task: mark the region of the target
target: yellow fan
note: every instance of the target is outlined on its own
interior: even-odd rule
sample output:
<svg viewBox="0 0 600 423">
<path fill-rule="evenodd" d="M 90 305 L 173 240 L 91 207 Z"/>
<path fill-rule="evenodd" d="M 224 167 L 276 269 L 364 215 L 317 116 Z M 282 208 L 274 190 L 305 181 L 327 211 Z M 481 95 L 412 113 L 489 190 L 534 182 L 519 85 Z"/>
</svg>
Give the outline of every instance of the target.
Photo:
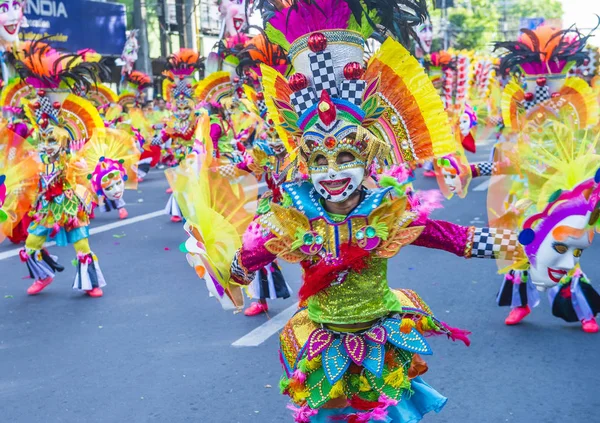
<svg viewBox="0 0 600 423">
<path fill-rule="evenodd" d="M 14 228 L 28 211 L 36 198 L 40 166 L 35 150 L 27 142 L 12 131 L 5 127 L 0 130 L 0 244 L 7 236 L 11 236 Z"/>
<path fill-rule="evenodd" d="M 181 246 L 187 254 L 188 261 L 195 269 L 199 276 L 205 280 L 209 289 L 219 300 L 225 308 L 240 307 L 244 304 L 240 291 L 230 284 L 230 267 L 236 251 L 241 245 L 242 236 L 256 213 L 258 186 L 255 176 L 237 169 L 229 177 L 219 171 L 220 162 L 212 156 L 212 142 L 206 142 L 206 153 L 193 153 L 177 168 L 171 169 L 165 173 L 186 221 L 185 228 L 190 238 Z M 208 137 L 210 119 L 202 116 L 198 131 L 201 137 Z M 194 160 L 200 160 L 199 166 L 194 166 Z"/>
<path fill-rule="evenodd" d="M 91 138 L 83 147 L 72 159 L 76 166 L 72 166 L 79 185 L 83 180 L 87 180 L 88 175 L 92 173 L 102 157 L 117 161 L 121 161 L 127 173 L 127 178 L 125 185 L 127 189 L 137 189 L 137 177 L 136 173 L 137 165 L 140 156 L 140 152 L 136 145 L 136 141 L 134 136 L 122 130 L 105 128 L 95 131 Z"/>
</svg>

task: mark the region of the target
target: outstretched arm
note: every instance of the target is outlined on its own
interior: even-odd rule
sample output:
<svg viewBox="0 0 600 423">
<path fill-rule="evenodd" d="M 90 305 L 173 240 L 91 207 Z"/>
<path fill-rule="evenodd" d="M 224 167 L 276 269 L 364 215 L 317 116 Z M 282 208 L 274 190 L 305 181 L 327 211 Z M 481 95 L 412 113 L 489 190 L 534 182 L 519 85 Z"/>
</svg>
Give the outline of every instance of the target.
<svg viewBox="0 0 600 423">
<path fill-rule="evenodd" d="M 255 219 L 248 228 L 244 234 L 241 247 L 236 253 L 231 268 L 231 275 L 234 282 L 243 285 L 248 285 L 253 281 L 256 271 L 272 262 L 277 256 L 267 250 L 265 246 L 266 242 L 274 237 L 270 232 L 264 230 Z"/>
<path fill-rule="evenodd" d="M 517 234 L 509 230 L 492 228 L 481 228 L 461 226 L 447 221 L 427 219 L 423 222 L 416 222 L 415 225 L 426 227 L 421 234 L 413 243 L 414 245 L 443 250 L 465 258 L 486 258 L 510 260 L 520 259 L 525 256 L 522 248 L 518 241 Z"/>
</svg>

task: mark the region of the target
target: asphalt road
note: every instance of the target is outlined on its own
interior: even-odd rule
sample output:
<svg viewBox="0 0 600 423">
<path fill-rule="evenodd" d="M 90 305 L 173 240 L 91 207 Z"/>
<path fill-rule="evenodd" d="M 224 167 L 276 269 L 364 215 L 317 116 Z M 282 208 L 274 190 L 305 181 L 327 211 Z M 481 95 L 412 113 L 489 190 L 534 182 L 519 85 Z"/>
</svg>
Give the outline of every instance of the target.
<svg viewBox="0 0 600 423">
<path fill-rule="evenodd" d="M 291 421 L 285 398 L 277 392 L 281 372 L 277 352 L 277 336 L 271 336 L 257 347 L 235 347 L 231 345 L 240 338 L 260 343 L 270 328 L 276 330 L 283 319 L 277 314 L 291 311 L 295 300 L 271 302 L 270 314 L 251 318 L 222 311 L 189 266 L 177 247 L 186 238 L 181 224 L 170 223 L 167 216 L 158 216 L 91 235 L 91 245 L 99 260 L 108 283 L 103 299 L 86 298 L 70 289 L 75 270 L 71 265 L 42 294 L 29 298 L 24 291 L 30 283 L 25 266 L 10 252 L 16 247 L 10 244 L 0 245 L 0 423 L 76 422 L 131 423 L 145 422 L 262 423 Z M 408 287 L 418 291 L 442 320 L 473 332 L 471 348 L 440 338 L 431 341 L 435 353 L 428 361 L 430 369 L 425 379 L 451 400 L 439 415 L 428 415 L 424 422 L 478 422 L 577 423 L 600 421 L 600 373 L 597 366 L 600 335 L 584 334 L 577 324 L 569 324 L 552 317 L 545 301 L 519 327 L 507 327 L 502 323 L 509 309 L 497 308 L 494 300 L 500 281 L 494 261 L 461 259 L 442 252 L 409 247 L 389 263 L 392 287 Z M 130 218 L 161 210 L 169 196 L 163 192 L 168 185 L 161 171 L 153 171 L 137 191 L 126 192 Z M 466 199 L 449 201 L 433 216 L 467 225 L 486 223 L 485 191 L 472 191 Z M 583 267 L 592 280 L 600 280 L 599 245 L 595 246 L 582 257 Z M 298 290 L 299 267 L 284 265 L 284 272 L 294 289 Z M 118 221 L 114 214 L 99 214 L 92 224 L 97 229 Z M 50 247 L 66 264 L 75 257 L 71 249 Z M 432 179 L 417 183 L 420 188 L 434 188 Z M 477 156 L 485 158 L 489 150 L 483 149 Z"/>
</svg>

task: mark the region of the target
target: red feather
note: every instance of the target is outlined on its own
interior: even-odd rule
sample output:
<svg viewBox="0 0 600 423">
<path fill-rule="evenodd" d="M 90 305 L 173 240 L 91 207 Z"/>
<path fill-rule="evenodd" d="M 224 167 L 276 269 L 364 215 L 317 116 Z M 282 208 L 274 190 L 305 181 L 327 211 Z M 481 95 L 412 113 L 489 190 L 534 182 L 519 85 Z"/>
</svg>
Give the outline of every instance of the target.
<svg viewBox="0 0 600 423">
<path fill-rule="evenodd" d="M 362 399 L 356 395 L 354 395 L 350 400 L 350 406 L 355 409 L 363 411 L 368 411 L 381 406 L 381 405 L 382 404 L 377 401 L 369 401 Z"/>
<path fill-rule="evenodd" d="M 340 250 L 339 256 L 334 264 L 327 264 L 323 259 L 315 264 L 311 264 L 308 260 L 301 263 L 304 270 L 304 282 L 299 291 L 299 299 L 303 301 L 329 287 L 336 279 L 341 272 L 348 271 L 359 273 L 367 267 L 367 259 L 370 253 L 359 247 L 348 244 L 342 244 Z"/>
</svg>

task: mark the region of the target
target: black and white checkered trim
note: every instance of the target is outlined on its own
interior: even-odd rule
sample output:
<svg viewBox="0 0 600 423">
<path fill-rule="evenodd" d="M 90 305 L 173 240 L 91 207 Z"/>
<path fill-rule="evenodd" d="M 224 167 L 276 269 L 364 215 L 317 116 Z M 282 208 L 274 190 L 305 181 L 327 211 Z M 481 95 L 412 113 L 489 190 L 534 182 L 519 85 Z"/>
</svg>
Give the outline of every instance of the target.
<svg viewBox="0 0 600 423">
<path fill-rule="evenodd" d="M 56 120 L 58 119 L 58 114 L 59 110 L 54 108 L 52 103 L 48 97 L 44 96 L 37 99 L 40 104 L 39 108 L 35 110 L 35 117 L 38 122 L 44 113 Z"/>
<path fill-rule="evenodd" d="M 163 143 L 162 139 L 160 135 L 156 135 L 152 138 L 151 143 L 151 145 L 154 146 L 161 146 Z"/>
<path fill-rule="evenodd" d="M 335 73 L 331 52 L 327 51 L 323 51 L 309 54 L 310 67 L 312 74 L 314 87 L 318 97 L 320 97 L 322 90 L 327 90 L 332 97 L 338 97 L 338 91 L 336 83 Z"/>
<path fill-rule="evenodd" d="M 240 257 L 240 250 L 238 250 L 235 255 L 232 263 L 230 269 L 231 276 L 234 281 L 240 284 L 249 285 L 254 279 L 256 275 L 256 272 L 248 272 L 241 263 Z"/>
<path fill-rule="evenodd" d="M 524 104 L 525 110 L 529 110 L 538 104 L 543 103 L 551 98 L 551 94 L 548 86 L 536 86 L 534 93 L 534 99 L 531 101 L 526 101 Z"/>
<path fill-rule="evenodd" d="M 312 106 L 317 102 L 317 98 L 314 90 L 311 86 L 303 89 L 296 92 L 292 93 L 291 98 L 291 102 L 299 116 Z"/>
<path fill-rule="evenodd" d="M 366 82 L 362 80 L 345 80 L 340 85 L 340 97 L 345 100 L 347 100 L 358 106 L 362 103 L 362 97 L 366 86 Z"/>
<path fill-rule="evenodd" d="M 491 176 L 494 169 L 494 163 L 492 162 L 480 162 L 476 164 L 478 170 L 479 176 Z"/>
<path fill-rule="evenodd" d="M 518 249 L 519 244 L 517 234 L 509 230 L 493 228 L 475 228 L 473 239 L 473 243 L 471 257 L 484 258 L 507 259 L 512 259 Z"/>
<path fill-rule="evenodd" d="M 259 115 L 262 117 L 266 116 L 267 110 L 266 102 L 263 100 L 258 100 L 257 103 L 256 102 L 259 111 Z"/>
</svg>

